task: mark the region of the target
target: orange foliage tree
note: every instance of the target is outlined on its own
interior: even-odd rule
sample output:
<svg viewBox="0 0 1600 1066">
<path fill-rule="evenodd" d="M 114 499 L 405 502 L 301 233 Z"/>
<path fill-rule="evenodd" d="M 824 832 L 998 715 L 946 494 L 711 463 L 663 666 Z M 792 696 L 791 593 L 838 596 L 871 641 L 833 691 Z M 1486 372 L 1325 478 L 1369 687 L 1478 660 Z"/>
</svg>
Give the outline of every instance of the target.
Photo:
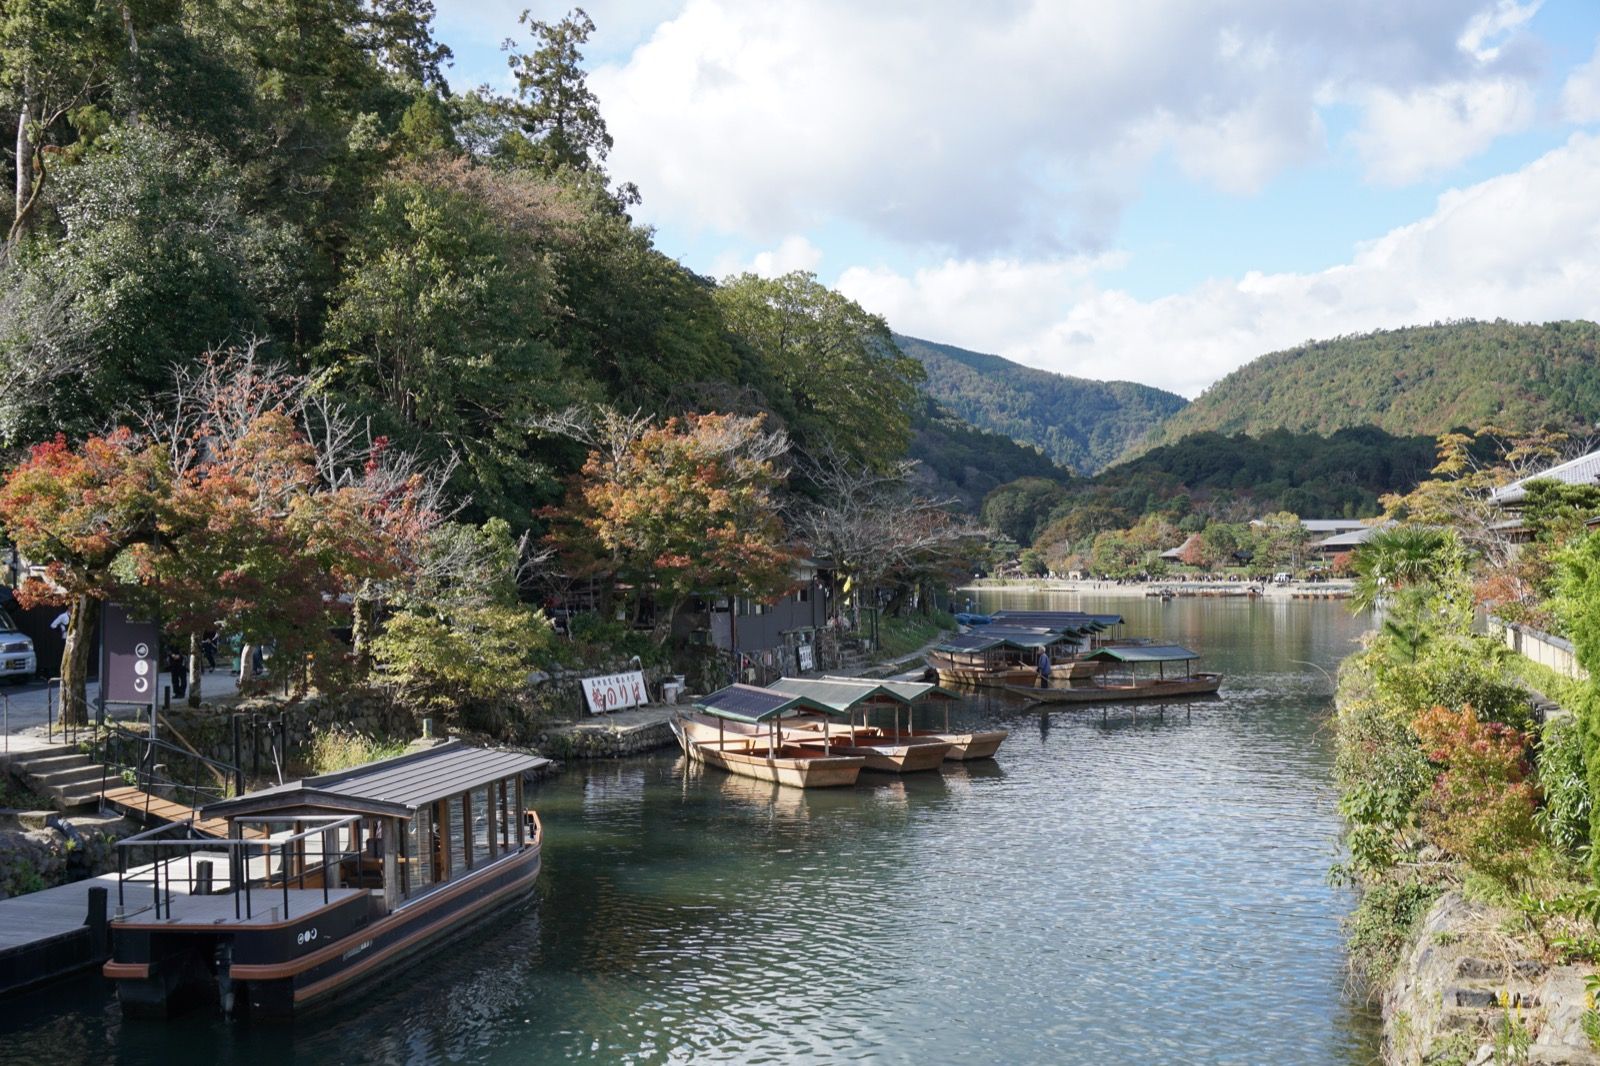
<svg viewBox="0 0 1600 1066">
<path fill-rule="evenodd" d="M 1437 705 L 1419 715 L 1411 725 L 1430 761 L 1442 768 L 1422 809 L 1422 826 L 1440 845 L 1481 871 L 1509 882 L 1525 868 L 1538 837 L 1534 816 L 1538 801 L 1537 786 L 1529 780 L 1528 737 L 1517 729 L 1498 723 L 1481 721 L 1471 706 L 1456 711 Z"/>
<path fill-rule="evenodd" d="M 763 432 L 761 418 L 719 414 L 691 415 L 662 424 L 606 413 L 587 425 L 591 450 L 563 509 L 552 513 L 557 520 L 551 539 L 571 565 L 651 591 L 655 604 L 655 638 L 664 644 L 676 613 L 693 594 L 764 597 L 779 593 L 792 583 L 793 554 L 785 545 L 785 532 L 773 494 L 782 476 L 775 463 L 787 447 L 783 435 Z"/>
<path fill-rule="evenodd" d="M 0 519 L 21 555 L 44 567 L 49 581 L 26 580 L 16 594 L 25 607 L 53 603 L 70 608 L 62 672 L 62 719 L 68 723 L 83 723 L 87 718 L 86 689 L 88 658 L 99 601 L 119 583 L 113 567 L 130 547 L 151 541 L 158 535 L 161 509 L 170 491 L 166 455 L 126 429 L 91 438 L 75 449 L 62 437 L 33 447 L 0 485 Z"/>
</svg>

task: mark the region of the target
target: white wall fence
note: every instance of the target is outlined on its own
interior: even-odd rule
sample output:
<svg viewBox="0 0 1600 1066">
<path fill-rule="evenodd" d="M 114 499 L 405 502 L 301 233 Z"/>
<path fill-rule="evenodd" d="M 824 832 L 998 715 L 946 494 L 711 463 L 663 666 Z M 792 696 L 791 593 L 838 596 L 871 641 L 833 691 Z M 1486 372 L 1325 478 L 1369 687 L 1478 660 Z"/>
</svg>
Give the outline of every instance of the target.
<svg viewBox="0 0 1600 1066">
<path fill-rule="evenodd" d="M 1517 623 L 1512 623 L 1491 617 L 1488 621 L 1490 632 L 1496 632 L 1508 648 L 1569 678 L 1587 679 L 1589 675 L 1577 662 L 1572 644 L 1566 639 Z"/>
</svg>

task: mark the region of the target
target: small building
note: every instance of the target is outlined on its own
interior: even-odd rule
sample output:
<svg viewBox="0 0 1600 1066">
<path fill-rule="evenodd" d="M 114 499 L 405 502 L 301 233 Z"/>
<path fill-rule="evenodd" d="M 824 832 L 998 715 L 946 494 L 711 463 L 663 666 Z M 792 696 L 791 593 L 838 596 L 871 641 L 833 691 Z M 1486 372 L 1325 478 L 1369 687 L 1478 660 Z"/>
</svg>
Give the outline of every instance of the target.
<svg viewBox="0 0 1600 1066">
<path fill-rule="evenodd" d="M 1496 488 L 1489 494 L 1489 500 L 1506 514 L 1506 518 L 1494 524 L 1492 529 L 1506 536 L 1513 544 L 1530 543 L 1534 538 L 1534 532 L 1526 526 L 1522 514 L 1527 498 L 1527 486 L 1535 480 L 1552 480 L 1571 485 L 1600 485 L 1600 449 Z"/>
<path fill-rule="evenodd" d="M 819 634 L 828 627 L 834 594 L 831 568 L 825 560 L 801 559 L 796 564 L 794 583 L 786 593 L 768 601 L 742 596 L 705 597 L 696 601 L 689 613 L 691 642 L 707 644 L 742 659 L 741 677 L 745 669 L 755 669 L 764 676 L 788 675 L 820 666 L 817 646 Z"/>
<path fill-rule="evenodd" d="M 1354 549 L 1371 538 L 1375 533 L 1394 524 L 1393 522 L 1384 522 L 1376 524 L 1362 526 L 1355 530 L 1339 533 L 1316 542 L 1310 546 L 1310 553 L 1324 560 L 1329 560 Z"/>
</svg>

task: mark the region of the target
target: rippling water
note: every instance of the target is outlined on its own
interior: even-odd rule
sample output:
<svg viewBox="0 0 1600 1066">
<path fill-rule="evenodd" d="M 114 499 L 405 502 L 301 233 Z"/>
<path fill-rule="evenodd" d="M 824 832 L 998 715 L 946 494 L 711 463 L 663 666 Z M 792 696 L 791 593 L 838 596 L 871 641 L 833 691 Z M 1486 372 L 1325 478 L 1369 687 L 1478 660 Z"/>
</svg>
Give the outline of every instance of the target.
<svg viewBox="0 0 1600 1066">
<path fill-rule="evenodd" d="M 1346 1001 L 1339 920 L 1351 901 L 1324 880 L 1339 845 L 1326 733 L 1331 670 L 1363 627 L 1338 604 L 1032 598 L 1029 605 L 1109 609 L 1128 615 L 1131 629 L 1191 644 L 1228 677 L 1219 700 L 1042 712 L 1004 696 L 968 700 L 957 717 L 1013 730 L 997 761 L 898 779 L 878 776 L 852 790 L 801 793 L 689 767 L 675 754 L 572 768 L 534 793 L 548 833 L 539 898 L 496 929 L 464 940 L 333 1013 L 276 1029 L 201 1018 L 125 1024 L 101 983 L 87 979 L 0 1006 L 0 1062 L 738 1062 L 888 1062 L 1358 1064 L 1376 1061 L 1373 1022 Z"/>
</svg>

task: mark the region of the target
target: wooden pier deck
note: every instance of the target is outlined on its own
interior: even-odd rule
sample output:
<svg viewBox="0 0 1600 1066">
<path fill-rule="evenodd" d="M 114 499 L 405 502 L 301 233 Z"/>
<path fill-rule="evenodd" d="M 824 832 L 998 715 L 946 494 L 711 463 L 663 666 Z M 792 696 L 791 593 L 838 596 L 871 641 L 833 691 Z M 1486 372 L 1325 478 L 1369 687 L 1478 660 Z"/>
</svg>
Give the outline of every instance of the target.
<svg viewBox="0 0 1600 1066">
<path fill-rule="evenodd" d="M 107 889 L 108 909 L 114 908 L 117 892 L 117 874 L 113 873 L 0 901 L 0 995 L 22 991 L 95 964 L 109 955 L 109 939 L 104 924 L 105 914 L 93 915 L 90 910 L 90 890 L 97 887 Z"/>
</svg>

